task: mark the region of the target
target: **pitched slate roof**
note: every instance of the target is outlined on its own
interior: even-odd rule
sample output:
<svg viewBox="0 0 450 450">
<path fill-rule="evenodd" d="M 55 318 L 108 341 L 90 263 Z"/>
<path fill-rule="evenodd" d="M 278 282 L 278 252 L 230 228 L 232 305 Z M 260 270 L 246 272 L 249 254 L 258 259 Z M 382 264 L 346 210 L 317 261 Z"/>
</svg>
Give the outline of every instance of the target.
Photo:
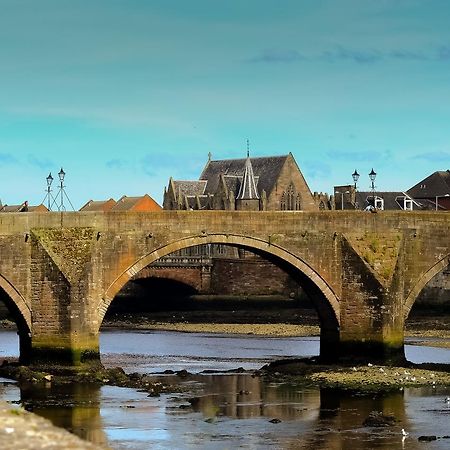
<svg viewBox="0 0 450 450">
<path fill-rule="evenodd" d="M 375 196 L 384 199 L 384 210 L 403 210 L 403 201 L 405 197 L 409 198 L 410 197 L 403 192 L 382 192 L 376 191 Z M 358 191 L 356 194 L 356 201 L 358 205 L 358 209 L 364 209 L 370 204 L 372 204 L 373 193 L 371 191 L 365 192 Z M 414 209 L 419 209 L 419 206 L 414 206 Z"/>
<path fill-rule="evenodd" d="M 420 199 L 423 198 L 434 198 L 441 195 L 450 194 L 450 169 L 445 171 L 437 171 L 433 173 L 418 183 L 407 191 L 407 192 L 411 197 Z"/>
<path fill-rule="evenodd" d="M 225 160 L 209 161 L 200 176 L 200 180 L 207 180 L 205 193 L 214 194 L 218 189 L 220 175 L 239 177 L 243 177 L 245 169 L 246 158 L 240 159 L 229 159 Z M 255 178 L 258 178 L 257 189 L 259 196 L 264 189 L 268 195 L 274 187 L 279 176 L 281 170 L 289 155 L 281 156 L 250 158 Z"/>
<path fill-rule="evenodd" d="M 182 195 L 189 195 L 187 196 L 196 195 L 200 195 L 204 194 L 206 185 L 206 181 L 195 181 L 173 180 L 174 185 L 177 195 L 179 191 Z"/>
</svg>

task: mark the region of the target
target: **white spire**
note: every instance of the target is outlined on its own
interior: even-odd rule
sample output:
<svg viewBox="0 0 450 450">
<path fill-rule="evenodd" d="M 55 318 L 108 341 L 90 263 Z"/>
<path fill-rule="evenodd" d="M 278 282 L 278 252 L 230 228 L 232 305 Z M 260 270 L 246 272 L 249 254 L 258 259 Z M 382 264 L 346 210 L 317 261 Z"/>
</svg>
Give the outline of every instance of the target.
<svg viewBox="0 0 450 450">
<path fill-rule="evenodd" d="M 260 199 L 257 191 L 255 179 L 252 166 L 251 161 L 248 155 L 245 162 L 245 167 L 243 176 L 242 180 L 237 197 L 237 199 L 243 200 L 244 199 Z"/>
</svg>

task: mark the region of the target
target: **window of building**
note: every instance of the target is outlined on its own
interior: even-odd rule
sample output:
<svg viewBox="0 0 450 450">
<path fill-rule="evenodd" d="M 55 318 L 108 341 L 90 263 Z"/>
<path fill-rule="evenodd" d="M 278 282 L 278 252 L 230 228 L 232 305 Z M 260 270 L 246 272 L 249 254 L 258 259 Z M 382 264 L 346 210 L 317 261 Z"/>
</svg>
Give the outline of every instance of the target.
<svg viewBox="0 0 450 450">
<path fill-rule="evenodd" d="M 376 196 L 375 197 L 375 208 L 380 210 L 384 210 L 384 199 L 380 197 Z"/>
<path fill-rule="evenodd" d="M 413 209 L 413 202 L 412 200 L 405 197 L 404 200 L 404 205 L 403 209 L 406 210 L 412 211 Z"/>
<path fill-rule="evenodd" d="M 301 201 L 300 194 L 297 194 L 296 199 L 295 210 L 301 210 Z"/>
<path fill-rule="evenodd" d="M 296 192 L 293 184 L 291 183 L 286 190 L 281 196 L 280 207 L 281 210 L 301 210 L 301 198 L 300 194 L 296 194 Z"/>
<path fill-rule="evenodd" d="M 284 192 L 281 197 L 280 208 L 282 210 L 286 210 L 286 193 Z"/>
</svg>

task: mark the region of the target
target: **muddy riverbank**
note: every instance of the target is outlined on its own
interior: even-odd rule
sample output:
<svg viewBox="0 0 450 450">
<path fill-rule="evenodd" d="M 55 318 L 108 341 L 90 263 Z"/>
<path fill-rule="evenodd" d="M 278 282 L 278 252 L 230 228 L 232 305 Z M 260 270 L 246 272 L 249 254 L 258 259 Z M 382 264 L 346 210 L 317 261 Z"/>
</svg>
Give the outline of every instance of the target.
<svg viewBox="0 0 450 450">
<path fill-rule="evenodd" d="M 164 312 L 112 315 L 106 318 L 102 326 L 106 329 L 125 329 L 158 330 L 204 333 L 219 333 L 248 334 L 272 336 L 320 336 L 320 328 L 317 316 L 314 310 L 308 309 L 294 310 L 266 311 L 186 311 L 169 313 Z M 405 327 L 405 338 L 427 338 L 426 345 L 445 348 L 450 348 L 450 315 L 429 315 L 422 313 L 412 315 L 408 320 Z M 422 341 L 417 345 L 423 345 Z"/>
</svg>

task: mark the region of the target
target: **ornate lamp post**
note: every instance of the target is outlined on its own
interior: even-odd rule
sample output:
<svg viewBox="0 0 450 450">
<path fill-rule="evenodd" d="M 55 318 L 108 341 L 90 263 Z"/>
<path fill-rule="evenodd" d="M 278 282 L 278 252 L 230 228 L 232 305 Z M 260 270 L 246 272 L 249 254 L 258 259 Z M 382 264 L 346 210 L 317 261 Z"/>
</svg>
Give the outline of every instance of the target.
<svg viewBox="0 0 450 450">
<path fill-rule="evenodd" d="M 47 197 L 46 195 L 48 202 L 48 209 L 50 212 L 51 208 L 51 185 L 53 181 L 53 178 L 50 172 L 47 178 L 46 177 L 47 187 Z"/>
<path fill-rule="evenodd" d="M 375 209 L 375 187 L 374 182 L 376 178 L 377 173 L 375 172 L 373 168 L 369 174 L 369 177 L 371 181 L 371 187 L 373 202 L 373 206 Z"/>
<path fill-rule="evenodd" d="M 360 176 L 361 175 L 357 172 L 356 168 L 353 174 L 352 175 L 352 179 L 353 177 L 355 192 L 357 188 L 357 182 Z"/>
<path fill-rule="evenodd" d="M 60 206 L 60 210 L 63 211 L 64 209 L 63 199 L 65 198 L 63 197 L 64 191 L 64 185 L 63 185 L 65 174 L 62 167 L 59 173 L 58 174 L 60 182 L 60 199 L 61 201 Z"/>
</svg>

